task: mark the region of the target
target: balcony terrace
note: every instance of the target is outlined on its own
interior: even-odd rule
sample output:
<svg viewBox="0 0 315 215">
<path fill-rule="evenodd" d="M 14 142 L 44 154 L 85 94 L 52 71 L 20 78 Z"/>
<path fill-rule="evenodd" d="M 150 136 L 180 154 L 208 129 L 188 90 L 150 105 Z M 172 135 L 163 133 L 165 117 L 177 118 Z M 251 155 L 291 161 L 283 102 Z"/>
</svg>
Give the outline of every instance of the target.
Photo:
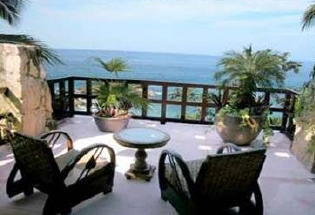
<svg viewBox="0 0 315 215">
<path fill-rule="evenodd" d="M 150 182 L 129 180 L 124 177 L 124 173 L 133 161 L 135 150 L 123 147 L 114 142 L 112 133 L 103 133 L 97 130 L 92 117 L 88 116 L 77 116 L 62 120 L 58 129 L 68 132 L 74 140 L 74 148 L 80 149 L 94 143 L 104 143 L 114 148 L 116 154 L 117 164 L 115 178 L 115 182 L 113 192 L 107 195 L 99 195 L 76 206 L 73 210 L 73 214 L 91 214 L 95 215 L 102 214 L 177 214 L 171 205 L 161 200 L 159 190 L 157 172 Z M 267 152 L 267 158 L 260 179 L 260 183 L 263 195 L 265 214 L 272 215 L 277 215 L 281 214 L 292 215 L 300 214 L 307 215 L 311 215 L 315 214 L 315 190 L 314 181 L 315 175 L 309 173 L 296 159 L 290 152 L 289 148 L 291 142 L 286 136 L 279 132 L 276 132 L 272 139 Z M 170 134 L 171 138 L 170 142 L 162 148 L 148 150 L 148 162 L 157 166 L 159 155 L 163 149 L 168 149 L 173 150 L 182 155 L 185 160 L 189 160 L 205 158 L 207 154 L 215 153 L 216 150 L 222 143 L 213 126 L 169 122 L 163 125 L 156 121 L 133 119 L 130 123 L 129 127 L 152 127 L 160 129 Z M 2 215 L 27 215 L 40 214 L 46 198 L 44 194 L 38 192 L 26 199 L 22 194 L 10 200 L 5 194 L 5 186 L 8 175 L 13 163 L 13 156 L 8 145 L 4 145 L 0 147 L 0 194 L 0 210 Z M 64 145 L 61 144 L 56 146 L 59 154 L 66 150 Z"/>
</svg>

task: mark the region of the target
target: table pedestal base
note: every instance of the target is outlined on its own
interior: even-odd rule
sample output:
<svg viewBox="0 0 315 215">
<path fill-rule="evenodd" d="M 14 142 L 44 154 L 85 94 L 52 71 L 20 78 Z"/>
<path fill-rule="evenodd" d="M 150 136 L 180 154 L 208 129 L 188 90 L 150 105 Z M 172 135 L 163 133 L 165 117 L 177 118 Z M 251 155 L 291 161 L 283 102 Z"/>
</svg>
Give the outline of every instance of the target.
<svg viewBox="0 0 315 215">
<path fill-rule="evenodd" d="M 167 133 L 160 131 L 156 129 L 148 128 L 126 128 L 114 134 L 114 139 L 121 145 L 125 147 L 133 148 L 137 149 L 135 156 L 135 162 L 131 165 L 129 170 L 125 173 L 126 179 L 142 179 L 148 181 L 150 181 L 153 176 L 156 167 L 150 165 L 146 162 L 147 154 L 144 149 L 151 149 L 161 147 L 165 145 L 170 139 L 170 137 Z"/>
<path fill-rule="evenodd" d="M 130 168 L 125 174 L 126 178 L 129 179 L 141 179 L 146 181 L 150 181 L 154 174 L 156 167 L 152 165 L 148 165 L 147 169 L 139 170 L 135 168 L 135 164 L 131 164 L 130 167 Z"/>
<path fill-rule="evenodd" d="M 150 181 L 153 176 L 153 175 L 156 168 L 157 167 L 147 164 L 146 160 L 147 154 L 144 149 L 138 149 L 135 154 L 135 159 L 136 157 L 135 163 L 130 165 L 130 169 L 125 173 L 126 178 L 129 179 L 142 179 L 148 181 Z"/>
</svg>

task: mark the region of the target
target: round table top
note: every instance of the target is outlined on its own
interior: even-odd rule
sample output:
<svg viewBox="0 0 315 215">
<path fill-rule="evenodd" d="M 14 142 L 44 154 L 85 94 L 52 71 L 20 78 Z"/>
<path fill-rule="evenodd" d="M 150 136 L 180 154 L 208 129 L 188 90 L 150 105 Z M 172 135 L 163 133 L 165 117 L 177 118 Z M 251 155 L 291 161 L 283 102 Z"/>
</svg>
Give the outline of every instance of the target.
<svg viewBox="0 0 315 215">
<path fill-rule="evenodd" d="M 157 129 L 149 128 L 128 128 L 120 131 L 114 134 L 114 138 L 117 142 L 123 146 L 131 148 L 156 148 L 164 146 L 170 139 L 170 136 L 166 133 Z"/>
</svg>

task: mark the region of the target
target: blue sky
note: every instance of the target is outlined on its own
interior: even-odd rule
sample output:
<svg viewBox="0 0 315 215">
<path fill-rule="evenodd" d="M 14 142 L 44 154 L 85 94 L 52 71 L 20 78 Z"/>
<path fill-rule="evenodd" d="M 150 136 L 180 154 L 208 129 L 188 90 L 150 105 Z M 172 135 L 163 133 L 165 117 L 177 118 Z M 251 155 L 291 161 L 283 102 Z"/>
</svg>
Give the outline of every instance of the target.
<svg viewBox="0 0 315 215">
<path fill-rule="evenodd" d="M 45 42 L 52 48 L 122 50 L 185 53 L 194 54 L 221 55 L 226 51 L 234 49 L 238 50 L 245 46 L 251 44 L 257 49 L 270 48 L 278 50 L 291 52 L 293 58 L 303 60 L 315 60 L 315 28 L 301 33 L 301 19 L 303 12 L 312 1 L 307 0 L 28 0 L 20 24 L 13 28 L 1 22 L 1 33 L 24 33 L 29 34 Z"/>
</svg>

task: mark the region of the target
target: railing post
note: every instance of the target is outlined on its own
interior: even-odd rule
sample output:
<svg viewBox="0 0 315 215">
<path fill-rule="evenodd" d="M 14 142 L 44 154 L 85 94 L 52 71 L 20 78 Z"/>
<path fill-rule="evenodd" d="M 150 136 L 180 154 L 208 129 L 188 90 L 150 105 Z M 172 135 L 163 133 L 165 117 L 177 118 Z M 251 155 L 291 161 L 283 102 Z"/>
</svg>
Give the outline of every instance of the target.
<svg viewBox="0 0 315 215">
<path fill-rule="evenodd" d="M 269 107 L 270 103 L 270 92 L 266 91 L 268 92 L 265 92 L 264 98 L 265 96 L 264 100 L 265 98 L 265 102 Z"/>
<path fill-rule="evenodd" d="M 287 91 L 285 95 L 285 100 L 283 108 L 284 109 L 283 114 L 281 127 L 281 131 L 282 133 L 286 133 L 287 131 L 288 113 L 288 112 L 290 108 L 289 105 L 290 107 L 290 102 L 291 96 Z"/>
<path fill-rule="evenodd" d="M 142 83 L 142 96 L 144 99 L 148 99 L 148 84 L 146 83 Z M 142 108 L 142 112 L 141 114 L 142 118 L 148 117 L 147 116 L 147 108 Z"/>
<path fill-rule="evenodd" d="M 65 99 L 65 79 L 63 79 L 59 81 L 59 93 L 60 107 L 61 115 L 63 118 L 66 114 Z"/>
<path fill-rule="evenodd" d="M 68 91 L 69 95 L 69 116 L 72 117 L 73 117 L 74 113 L 74 80 L 72 77 L 68 79 L 69 87 L 69 93 Z"/>
<path fill-rule="evenodd" d="M 297 97 L 297 94 L 290 94 L 293 95 L 291 110 L 290 120 L 289 121 L 289 133 L 292 140 L 293 140 L 295 134 L 296 126 L 294 122 L 295 112 L 295 105 Z"/>
<path fill-rule="evenodd" d="M 92 100 L 92 84 L 91 79 L 87 79 L 86 82 L 86 86 L 87 98 L 87 102 L 86 106 L 87 105 L 86 109 L 88 114 L 91 114 Z"/>
<path fill-rule="evenodd" d="M 182 96 L 182 100 L 181 113 L 181 120 L 185 120 L 186 116 L 186 112 L 187 98 L 187 90 L 188 92 L 187 86 L 183 86 Z"/>
<path fill-rule="evenodd" d="M 161 111 L 161 124 L 165 124 L 166 122 L 166 118 L 167 106 L 166 108 L 167 100 L 168 88 L 166 83 L 163 83 L 162 88 L 162 102 L 161 106 L 162 104 Z"/>
<path fill-rule="evenodd" d="M 205 122 L 206 114 L 207 116 L 208 100 L 208 89 L 207 87 L 203 87 L 202 100 L 201 118 L 201 122 Z"/>
</svg>

